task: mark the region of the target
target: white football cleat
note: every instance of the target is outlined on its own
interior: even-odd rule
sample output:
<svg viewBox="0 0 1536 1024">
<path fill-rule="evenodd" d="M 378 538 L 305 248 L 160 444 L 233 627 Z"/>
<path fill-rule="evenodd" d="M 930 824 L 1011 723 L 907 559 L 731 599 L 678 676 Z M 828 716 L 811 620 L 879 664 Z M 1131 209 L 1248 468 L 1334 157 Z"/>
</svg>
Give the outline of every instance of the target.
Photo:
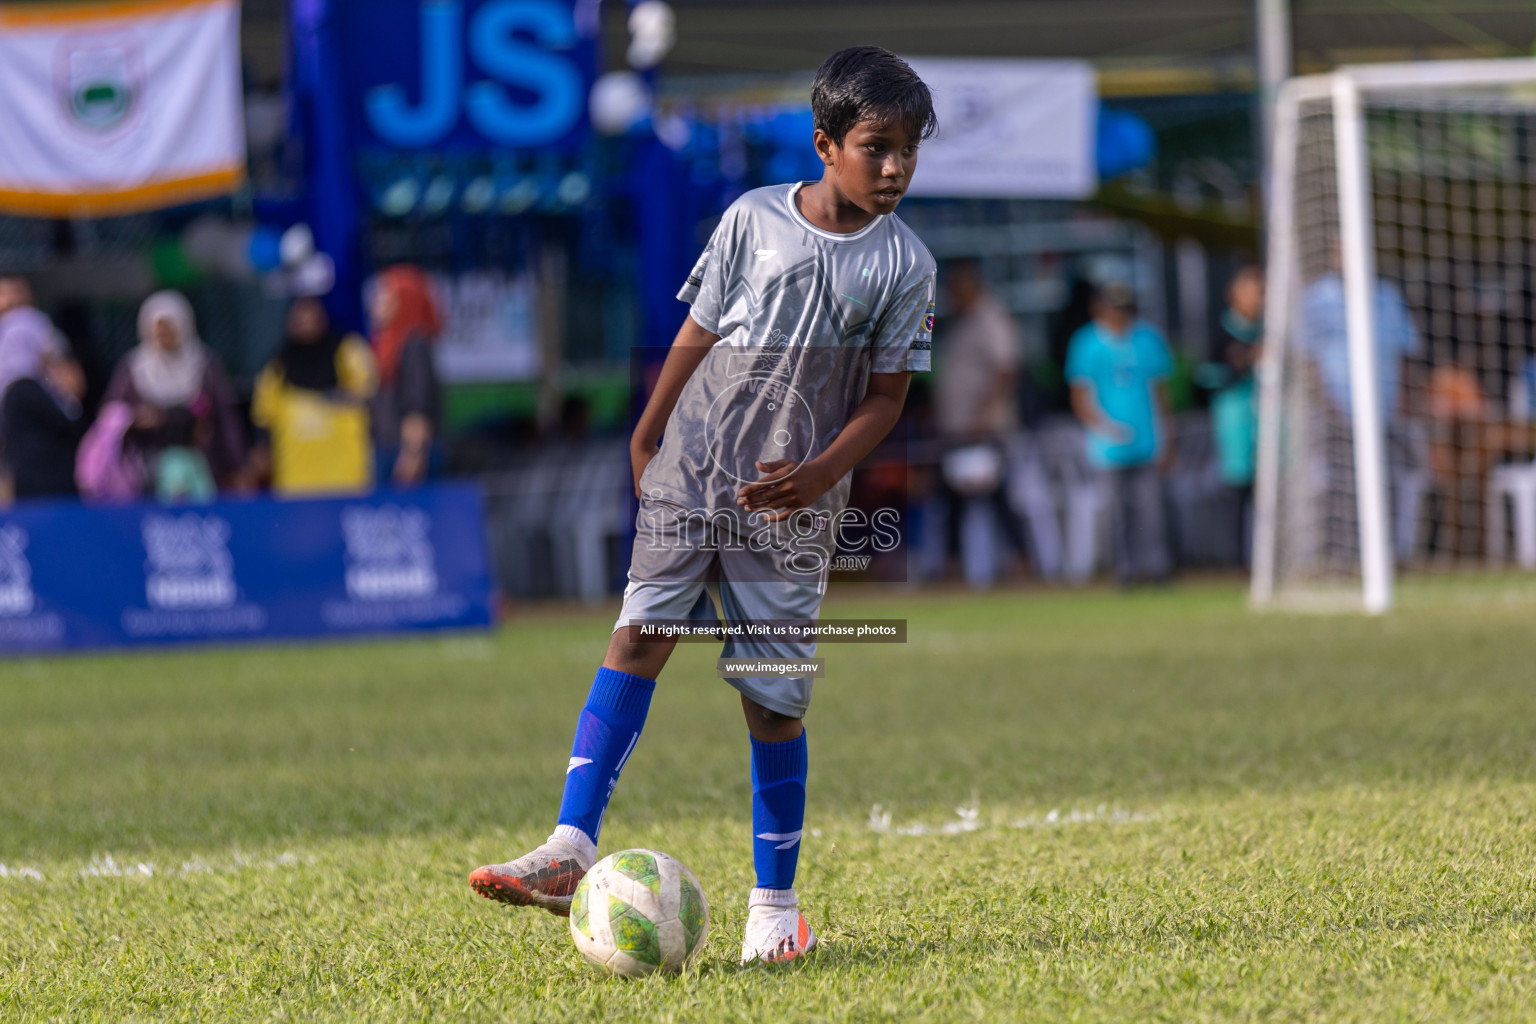
<svg viewBox="0 0 1536 1024">
<path fill-rule="evenodd" d="M 818 945 L 818 939 L 801 913 L 793 890 L 771 890 L 753 889 L 741 954 L 741 963 L 787 963 L 799 960 Z"/>
<path fill-rule="evenodd" d="M 595 848 L 589 839 L 579 844 L 561 834 L 567 826 L 562 826 L 545 843 L 529 853 L 506 863 L 482 866 L 470 875 L 470 885 L 482 896 L 512 905 L 541 907 L 558 916 L 569 916 L 572 900 L 577 884 L 593 865 Z"/>
</svg>

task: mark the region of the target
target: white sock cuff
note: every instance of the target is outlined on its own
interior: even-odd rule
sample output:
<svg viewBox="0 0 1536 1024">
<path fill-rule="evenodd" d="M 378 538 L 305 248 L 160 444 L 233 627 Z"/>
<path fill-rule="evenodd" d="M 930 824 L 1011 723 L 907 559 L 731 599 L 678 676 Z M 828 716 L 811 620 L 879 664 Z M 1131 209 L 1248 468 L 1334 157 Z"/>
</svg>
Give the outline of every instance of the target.
<svg viewBox="0 0 1536 1024">
<path fill-rule="evenodd" d="M 551 835 L 550 840 L 561 840 L 574 847 L 581 857 L 585 868 L 590 869 L 597 860 L 597 846 L 594 840 L 581 830 L 573 826 L 563 824 L 559 824 Z"/>
<path fill-rule="evenodd" d="M 749 909 L 756 906 L 767 906 L 785 908 L 798 906 L 798 898 L 794 889 L 774 889 L 754 888 L 749 898 Z"/>
</svg>

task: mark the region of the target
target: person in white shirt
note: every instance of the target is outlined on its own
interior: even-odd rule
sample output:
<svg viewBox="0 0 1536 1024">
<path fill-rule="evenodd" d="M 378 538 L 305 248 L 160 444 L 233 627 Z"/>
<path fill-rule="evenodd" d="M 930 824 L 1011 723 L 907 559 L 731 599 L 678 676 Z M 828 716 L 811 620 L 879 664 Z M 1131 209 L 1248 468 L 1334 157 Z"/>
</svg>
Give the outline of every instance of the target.
<svg viewBox="0 0 1536 1024">
<path fill-rule="evenodd" d="M 1021 426 L 1017 386 L 1022 362 L 1022 344 L 1013 318 L 987 285 L 977 260 L 965 258 L 947 263 L 943 276 L 943 292 L 947 308 L 939 339 L 933 402 L 936 429 L 946 449 L 940 480 L 944 509 L 945 551 L 961 554 L 965 578 L 974 586 L 986 586 L 998 573 L 1001 553 L 995 550 L 989 516 L 1017 554 L 1024 555 L 1025 545 L 1018 520 L 1007 500 L 1004 440 Z"/>
</svg>

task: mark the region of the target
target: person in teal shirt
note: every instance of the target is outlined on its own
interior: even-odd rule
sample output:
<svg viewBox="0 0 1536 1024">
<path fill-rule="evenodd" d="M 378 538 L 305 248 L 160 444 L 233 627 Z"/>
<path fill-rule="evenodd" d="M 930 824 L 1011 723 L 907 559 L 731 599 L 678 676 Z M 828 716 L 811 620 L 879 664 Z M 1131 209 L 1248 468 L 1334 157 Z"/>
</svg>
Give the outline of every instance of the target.
<svg viewBox="0 0 1536 1024">
<path fill-rule="evenodd" d="M 1071 337 L 1064 374 L 1071 389 L 1073 410 L 1087 430 L 1086 452 L 1089 463 L 1103 474 L 1111 493 L 1114 527 L 1116 574 L 1123 584 L 1165 580 L 1172 569 L 1167 547 L 1160 468 L 1168 453 L 1166 382 L 1174 363 L 1161 333 L 1136 316 L 1134 293 L 1127 283 L 1112 282 L 1097 290 L 1092 309 L 1093 319 Z"/>
<path fill-rule="evenodd" d="M 1257 266 L 1245 266 L 1234 275 L 1228 287 L 1226 307 L 1221 316 L 1217 333 L 1218 361 L 1200 367 L 1199 381 L 1213 390 L 1210 407 L 1219 474 L 1223 483 L 1233 492 L 1236 511 L 1235 539 L 1245 565 L 1250 559 L 1252 514 L 1258 428 L 1256 369 L 1261 355 L 1265 290 L 1263 270 Z"/>
</svg>

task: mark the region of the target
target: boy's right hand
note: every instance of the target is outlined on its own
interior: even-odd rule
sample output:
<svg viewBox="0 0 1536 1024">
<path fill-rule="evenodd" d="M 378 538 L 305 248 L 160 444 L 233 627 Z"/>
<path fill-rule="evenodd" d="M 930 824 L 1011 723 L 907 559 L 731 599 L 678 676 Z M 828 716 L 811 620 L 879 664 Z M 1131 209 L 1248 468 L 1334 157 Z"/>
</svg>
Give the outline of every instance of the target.
<svg viewBox="0 0 1536 1024">
<path fill-rule="evenodd" d="M 1121 445 L 1127 444 L 1134 440 L 1135 434 L 1127 425 L 1102 415 L 1092 430 L 1104 437 L 1112 444 Z"/>
<path fill-rule="evenodd" d="M 643 497 L 640 482 L 642 476 L 650 461 L 656 456 L 658 449 L 655 441 L 648 443 L 639 437 L 632 439 L 630 447 L 635 497 L 639 498 Z"/>
<path fill-rule="evenodd" d="M 1136 438 L 1136 434 L 1131 428 L 1119 423 L 1113 423 L 1111 435 L 1116 444 L 1124 445 L 1132 443 Z"/>
</svg>

